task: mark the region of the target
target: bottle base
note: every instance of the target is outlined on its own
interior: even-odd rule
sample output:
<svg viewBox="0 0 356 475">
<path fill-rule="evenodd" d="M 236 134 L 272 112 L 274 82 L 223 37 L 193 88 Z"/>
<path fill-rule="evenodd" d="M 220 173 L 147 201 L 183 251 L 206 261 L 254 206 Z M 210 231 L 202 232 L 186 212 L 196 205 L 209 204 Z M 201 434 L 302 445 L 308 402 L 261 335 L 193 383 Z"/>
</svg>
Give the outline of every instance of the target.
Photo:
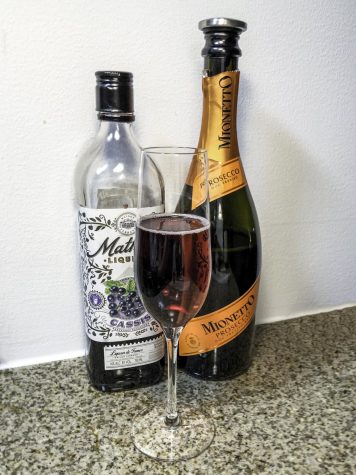
<svg viewBox="0 0 356 475">
<path fill-rule="evenodd" d="M 179 367 L 191 376 L 197 379 L 212 381 L 222 381 L 236 378 L 247 371 L 251 365 L 254 354 L 253 344 L 254 336 L 254 316 L 252 321 L 244 331 L 234 339 L 218 348 L 205 353 L 201 353 L 196 355 L 186 356 L 181 356 L 178 360 Z"/>
<path fill-rule="evenodd" d="M 101 392 L 117 392 L 131 390 L 151 386 L 158 383 L 162 380 L 164 365 L 164 359 L 163 359 L 155 363 L 139 367 L 129 368 L 118 370 L 103 371 L 91 372 L 88 363 L 86 365 L 89 382 L 92 387 Z"/>
<path fill-rule="evenodd" d="M 159 383 L 162 378 L 158 380 L 153 382 L 143 383 L 139 383 L 139 384 L 136 382 L 132 384 L 113 385 L 109 384 L 101 384 L 95 383 L 89 380 L 90 385 L 95 389 L 100 392 L 105 393 L 128 391 L 151 386 L 155 384 Z"/>
<path fill-rule="evenodd" d="M 204 373 L 189 371 L 189 369 L 183 369 L 184 372 L 190 376 L 194 377 L 196 379 L 210 381 L 222 381 L 234 379 L 239 376 L 245 373 L 249 370 L 251 364 L 250 360 L 249 362 L 245 367 L 237 369 L 237 370 L 231 373 L 225 374 Z"/>
</svg>

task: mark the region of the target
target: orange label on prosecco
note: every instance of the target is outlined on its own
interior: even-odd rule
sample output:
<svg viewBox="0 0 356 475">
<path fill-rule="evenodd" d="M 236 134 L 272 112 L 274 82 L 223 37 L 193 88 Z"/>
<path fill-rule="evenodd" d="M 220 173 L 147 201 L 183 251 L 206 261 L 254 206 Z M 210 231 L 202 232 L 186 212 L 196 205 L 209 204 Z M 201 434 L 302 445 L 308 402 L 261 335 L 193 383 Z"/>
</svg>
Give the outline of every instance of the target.
<svg viewBox="0 0 356 475">
<path fill-rule="evenodd" d="M 247 184 L 241 162 L 238 158 L 235 158 L 225 163 L 209 161 L 208 181 L 209 187 L 209 199 L 211 201 L 224 196 L 245 186 Z M 193 210 L 204 202 L 205 198 L 205 185 L 204 174 L 200 173 L 194 177 L 190 177 L 190 182 L 192 189 L 192 210 Z"/>
<path fill-rule="evenodd" d="M 227 71 L 216 75 L 203 78 L 203 113 L 202 124 L 199 142 L 199 147 L 207 150 L 209 161 L 209 189 L 210 201 L 216 200 L 247 185 L 241 161 L 240 162 L 236 128 L 237 101 L 239 81 L 239 71 Z M 193 197 L 192 210 L 201 203 L 200 191 L 201 182 L 194 166 L 191 170 L 187 181 L 193 188 Z"/>
<path fill-rule="evenodd" d="M 246 182 L 244 172 L 239 159 L 235 158 L 230 161 L 223 163 L 218 162 L 215 166 L 209 169 L 208 184 L 209 182 L 209 197 L 211 201 L 226 195 L 245 186 Z M 194 193 L 194 187 L 193 189 L 193 195 Z"/>
<path fill-rule="evenodd" d="M 220 347 L 232 340 L 242 333 L 249 324 L 255 314 L 259 284 L 259 279 L 258 277 L 252 287 L 243 295 L 240 298 L 215 312 L 199 317 L 192 319 L 183 330 L 179 342 L 179 354 L 182 356 L 190 356 L 208 352 Z"/>
<path fill-rule="evenodd" d="M 192 186 L 192 200 L 191 209 L 193 210 L 202 204 L 206 199 L 205 178 L 204 174 L 200 174 L 194 178 Z"/>
</svg>

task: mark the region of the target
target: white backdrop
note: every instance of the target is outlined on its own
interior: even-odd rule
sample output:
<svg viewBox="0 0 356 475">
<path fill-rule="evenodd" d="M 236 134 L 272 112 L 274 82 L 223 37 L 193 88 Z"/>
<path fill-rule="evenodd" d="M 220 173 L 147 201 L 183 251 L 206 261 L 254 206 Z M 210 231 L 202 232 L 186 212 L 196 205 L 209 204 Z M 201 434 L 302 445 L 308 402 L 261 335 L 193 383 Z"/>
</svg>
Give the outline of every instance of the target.
<svg viewBox="0 0 356 475">
<path fill-rule="evenodd" d="M 239 41 L 242 48 L 238 130 L 241 154 L 260 218 L 263 241 L 263 271 L 258 313 L 258 322 L 268 322 L 356 303 L 356 199 L 355 36 L 352 29 L 356 21 L 355 1 L 301 1 L 197 0 L 100 0 L 2 0 L 0 16 L 1 189 L 0 278 L 0 368 L 83 354 L 82 319 L 79 298 L 79 276 L 76 249 L 76 209 L 72 179 L 78 151 L 85 140 L 95 132 L 94 70 L 113 69 L 133 71 L 135 79 L 136 131 L 142 145 L 197 144 L 201 114 L 201 73 L 203 36 L 197 27 L 198 20 L 212 16 L 226 16 L 247 21 L 248 28 Z"/>
</svg>

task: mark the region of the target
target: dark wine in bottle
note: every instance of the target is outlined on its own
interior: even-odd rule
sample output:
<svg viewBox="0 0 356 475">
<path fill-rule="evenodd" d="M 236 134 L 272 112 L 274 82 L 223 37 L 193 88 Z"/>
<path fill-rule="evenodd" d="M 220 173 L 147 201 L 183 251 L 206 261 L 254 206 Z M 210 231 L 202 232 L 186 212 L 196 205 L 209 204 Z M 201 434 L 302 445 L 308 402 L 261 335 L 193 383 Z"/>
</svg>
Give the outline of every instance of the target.
<svg viewBox="0 0 356 475">
<path fill-rule="evenodd" d="M 199 22 L 199 28 L 204 32 L 206 43 L 202 51 L 204 59 L 203 88 L 203 115 L 199 147 L 207 149 L 209 161 L 209 179 L 212 261 L 212 279 L 207 298 L 198 315 L 188 323 L 181 335 L 179 348 L 180 358 L 179 364 L 190 374 L 199 378 L 216 380 L 231 378 L 245 371 L 250 365 L 254 333 L 255 315 L 259 282 L 261 254 L 260 234 L 257 216 L 240 158 L 236 129 L 236 119 L 239 78 L 238 59 L 241 54 L 238 44 L 240 33 L 246 30 L 246 24 L 242 21 L 220 18 L 213 18 Z M 192 163 L 186 186 L 179 207 L 199 211 L 199 165 Z"/>
<path fill-rule="evenodd" d="M 135 262 L 137 281 L 141 296 L 147 310 L 156 317 L 162 327 L 181 327 L 197 313 L 202 306 L 209 288 L 211 251 L 208 230 L 211 224 L 204 218 L 187 215 L 173 215 L 159 214 L 153 217 L 142 219 L 137 227 Z"/>
<path fill-rule="evenodd" d="M 145 309 L 137 293 L 133 267 L 133 260 L 138 191 L 138 176 L 141 151 L 134 137 L 131 125 L 134 120 L 133 105 L 133 79 L 131 73 L 123 72 L 104 71 L 96 73 L 97 81 L 96 93 L 98 117 L 100 125 L 97 135 L 82 155 L 76 171 L 76 184 L 79 206 L 79 223 L 85 329 L 87 338 L 87 348 L 86 361 L 90 382 L 96 388 L 103 391 L 115 391 L 153 384 L 159 381 L 162 375 L 164 360 L 164 340 L 162 330 L 158 324 Z M 147 202 L 143 203 L 147 213 L 163 211 L 158 197 L 147 194 Z M 148 180 L 156 178 L 148 176 Z"/>
</svg>

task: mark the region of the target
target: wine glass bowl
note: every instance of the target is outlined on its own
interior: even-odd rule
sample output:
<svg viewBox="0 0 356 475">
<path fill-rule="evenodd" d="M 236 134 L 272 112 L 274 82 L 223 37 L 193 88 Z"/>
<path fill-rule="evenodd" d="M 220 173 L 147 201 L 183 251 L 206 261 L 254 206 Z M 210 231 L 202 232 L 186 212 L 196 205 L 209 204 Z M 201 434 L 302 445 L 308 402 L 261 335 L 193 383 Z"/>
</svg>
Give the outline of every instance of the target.
<svg viewBox="0 0 356 475">
<path fill-rule="evenodd" d="M 135 418 L 132 428 L 132 435 L 135 446 L 146 455 L 159 460 L 174 461 L 191 458 L 199 454 L 211 444 L 215 432 L 213 420 L 197 407 L 186 405 L 176 406 L 177 357 L 179 337 L 186 323 L 197 314 L 204 303 L 209 287 L 211 275 L 211 256 L 207 174 L 208 170 L 208 163 L 206 151 L 199 149 L 175 148 L 152 148 L 143 150 L 139 182 L 139 214 L 136 227 L 135 256 L 135 275 L 139 293 L 145 308 L 162 327 L 167 342 L 168 376 L 168 397 L 165 411 L 160 407 L 148 408 Z M 160 184 L 160 193 L 150 189 L 145 180 L 146 170 L 152 171 L 153 166 L 157 172 L 156 183 Z M 146 199 L 153 194 L 161 197 L 160 212 L 149 214 Z"/>
<path fill-rule="evenodd" d="M 196 315 L 204 303 L 210 283 L 210 258 L 209 223 L 206 219 L 192 215 L 186 215 L 172 214 L 168 219 L 166 214 L 158 214 L 158 215 L 141 220 L 137 227 L 136 244 L 137 248 L 136 259 L 139 264 L 137 268 L 137 276 L 140 283 L 140 292 L 146 308 L 163 327 L 183 327 L 192 318 Z M 149 251 L 155 249 L 154 253 Z"/>
</svg>

